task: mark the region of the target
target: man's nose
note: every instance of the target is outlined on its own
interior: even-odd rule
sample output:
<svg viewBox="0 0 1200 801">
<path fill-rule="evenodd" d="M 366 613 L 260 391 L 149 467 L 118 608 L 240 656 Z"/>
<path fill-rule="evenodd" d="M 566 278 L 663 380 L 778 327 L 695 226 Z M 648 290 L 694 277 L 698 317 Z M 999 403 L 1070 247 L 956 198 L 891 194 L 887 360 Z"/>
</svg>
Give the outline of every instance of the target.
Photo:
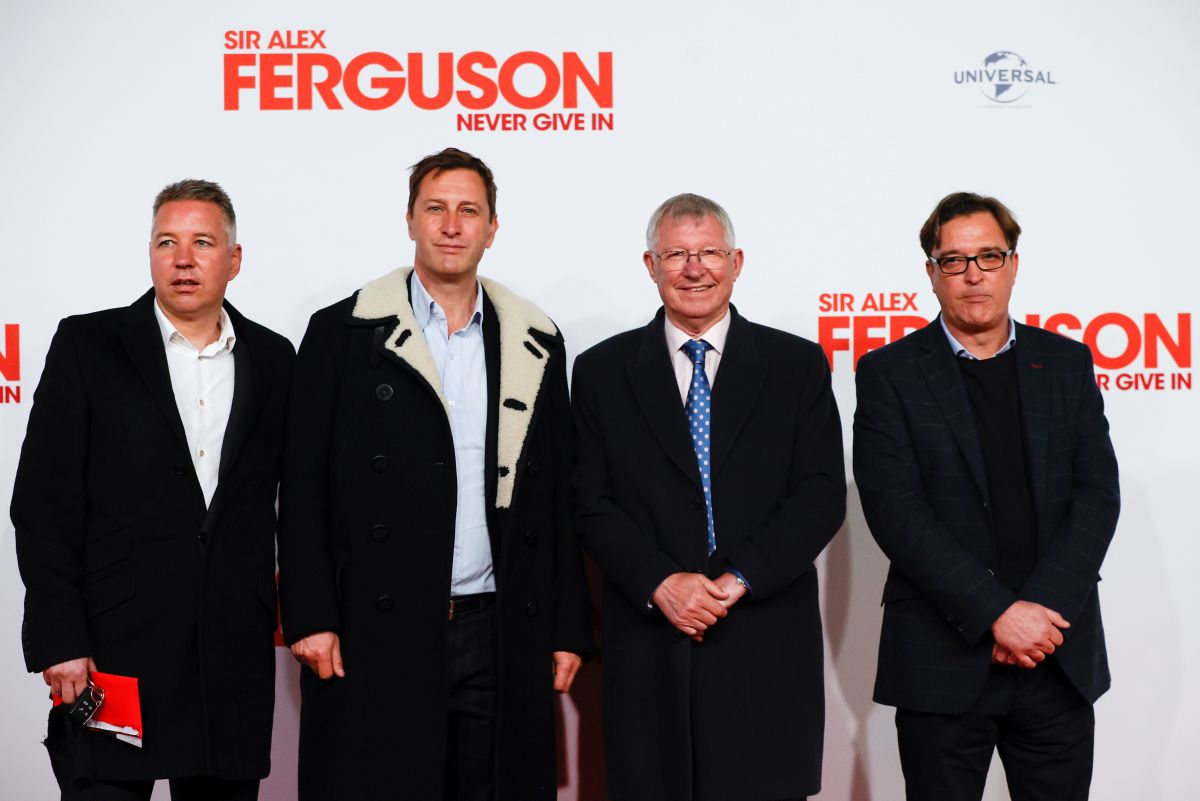
<svg viewBox="0 0 1200 801">
<path fill-rule="evenodd" d="M 689 278 L 697 278 L 702 277 L 705 272 L 705 268 L 701 262 L 699 256 L 695 254 L 689 254 L 683 268 L 683 274 Z"/>
<path fill-rule="evenodd" d="M 189 245 L 180 243 L 174 250 L 174 265 L 178 267 L 188 267 L 192 266 L 194 258 L 193 248 Z"/>
</svg>

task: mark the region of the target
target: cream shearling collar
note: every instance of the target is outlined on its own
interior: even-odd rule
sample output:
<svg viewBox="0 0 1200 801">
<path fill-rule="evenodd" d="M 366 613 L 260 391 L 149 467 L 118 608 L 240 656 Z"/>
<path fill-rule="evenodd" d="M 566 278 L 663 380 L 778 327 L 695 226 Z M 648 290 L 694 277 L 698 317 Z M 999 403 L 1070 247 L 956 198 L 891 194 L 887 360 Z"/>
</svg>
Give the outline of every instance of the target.
<svg viewBox="0 0 1200 801">
<path fill-rule="evenodd" d="M 549 317 L 536 306 L 495 281 L 480 277 L 484 291 L 494 307 L 499 325 L 500 343 L 500 387 L 497 414 L 497 477 L 496 508 L 510 507 L 519 462 L 539 398 L 549 354 L 534 333 L 558 339 L 559 331 Z M 426 343 L 417 326 L 409 299 L 408 286 L 411 267 L 397 269 L 366 284 L 356 293 L 352 316 L 363 321 L 397 320 L 382 346 L 411 367 L 430 387 L 441 401 L 448 417 L 449 410 L 438 371 Z"/>
</svg>

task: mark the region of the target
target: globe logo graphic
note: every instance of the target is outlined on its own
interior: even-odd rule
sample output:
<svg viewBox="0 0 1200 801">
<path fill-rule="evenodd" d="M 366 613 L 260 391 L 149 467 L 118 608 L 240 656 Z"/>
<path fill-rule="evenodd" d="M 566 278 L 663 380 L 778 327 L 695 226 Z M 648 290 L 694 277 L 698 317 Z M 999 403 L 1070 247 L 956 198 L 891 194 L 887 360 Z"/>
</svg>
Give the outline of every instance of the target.
<svg viewBox="0 0 1200 801">
<path fill-rule="evenodd" d="M 1025 58 L 1012 51 L 998 51 L 990 54 L 983 59 L 983 66 L 985 78 L 980 84 L 980 89 L 989 100 L 1000 103 L 1010 103 L 1020 99 L 1028 90 L 1028 83 L 1011 80 L 1012 73 L 1029 68 Z"/>
</svg>

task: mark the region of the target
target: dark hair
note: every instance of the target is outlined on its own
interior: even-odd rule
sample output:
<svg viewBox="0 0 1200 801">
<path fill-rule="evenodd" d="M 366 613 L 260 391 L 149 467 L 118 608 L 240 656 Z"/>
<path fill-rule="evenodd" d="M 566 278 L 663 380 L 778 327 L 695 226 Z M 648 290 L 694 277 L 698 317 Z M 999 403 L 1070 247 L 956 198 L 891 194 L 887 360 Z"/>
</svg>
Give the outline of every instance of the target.
<svg viewBox="0 0 1200 801">
<path fill-rule="evenodd" d="M 426 176 L 447 170 L 464 169 L 474 172 L 479 175 L 485 186 L 489 211 L 489 222 L 496 217 L 496 187 L 492 172 L 482 160 L 464 151 L 452 147 L 425 157 L 412 166 L 409 182 L 408 215 L 412 215 L 421 183 Z"/>
<path fill-rule="evenodd" d="M 186 179 L 168 185 L 161 190 L 154 201 L 152 213 L 152 223 L 161 207 L 169 202 L 190 200 L 215 203 L 220 209 L 225 220 L 230 247 L 236 244 L 236 215 L 230 198 L 220 185 L 214 182 L 200 179 Z"/>
<path fill-rule="evenodd" d="M 1021 229 L 1011 212 L 1004 204 L 994 198 L 966 192 L 958 192 L 945 196 L 937 205 L 920 230 L 920 243 L 927 257 L 932 257 L 933 251 L 939 247 L 942 226 L 953 219 L 978 213 L 988 213 L 995 219 L 1004 235 L 1007 245 L 1011 249 L 1015 249 Z"/>
</svg>

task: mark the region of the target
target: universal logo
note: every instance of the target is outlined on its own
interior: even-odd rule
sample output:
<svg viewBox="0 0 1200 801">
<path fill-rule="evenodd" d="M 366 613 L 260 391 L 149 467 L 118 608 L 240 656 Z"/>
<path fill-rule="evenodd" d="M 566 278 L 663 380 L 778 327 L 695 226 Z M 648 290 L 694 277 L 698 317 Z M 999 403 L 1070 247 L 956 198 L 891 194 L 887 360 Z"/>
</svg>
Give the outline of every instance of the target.
<svg viewBox="0 0 1200 801">
<path fill-rule="evenodd" d="M 960 85 L 974 85 L 991 104 L 1012 106 L 1022 99 L 1035 86 L 1050 86 L 1057 85 L 1050 70 L 1034 67 L 1024 58 L 1015 52 L 1002 50 L 990 53 L 982 61 L 981 67 L 954 71 L 954 83 Z"/>
</svg>

